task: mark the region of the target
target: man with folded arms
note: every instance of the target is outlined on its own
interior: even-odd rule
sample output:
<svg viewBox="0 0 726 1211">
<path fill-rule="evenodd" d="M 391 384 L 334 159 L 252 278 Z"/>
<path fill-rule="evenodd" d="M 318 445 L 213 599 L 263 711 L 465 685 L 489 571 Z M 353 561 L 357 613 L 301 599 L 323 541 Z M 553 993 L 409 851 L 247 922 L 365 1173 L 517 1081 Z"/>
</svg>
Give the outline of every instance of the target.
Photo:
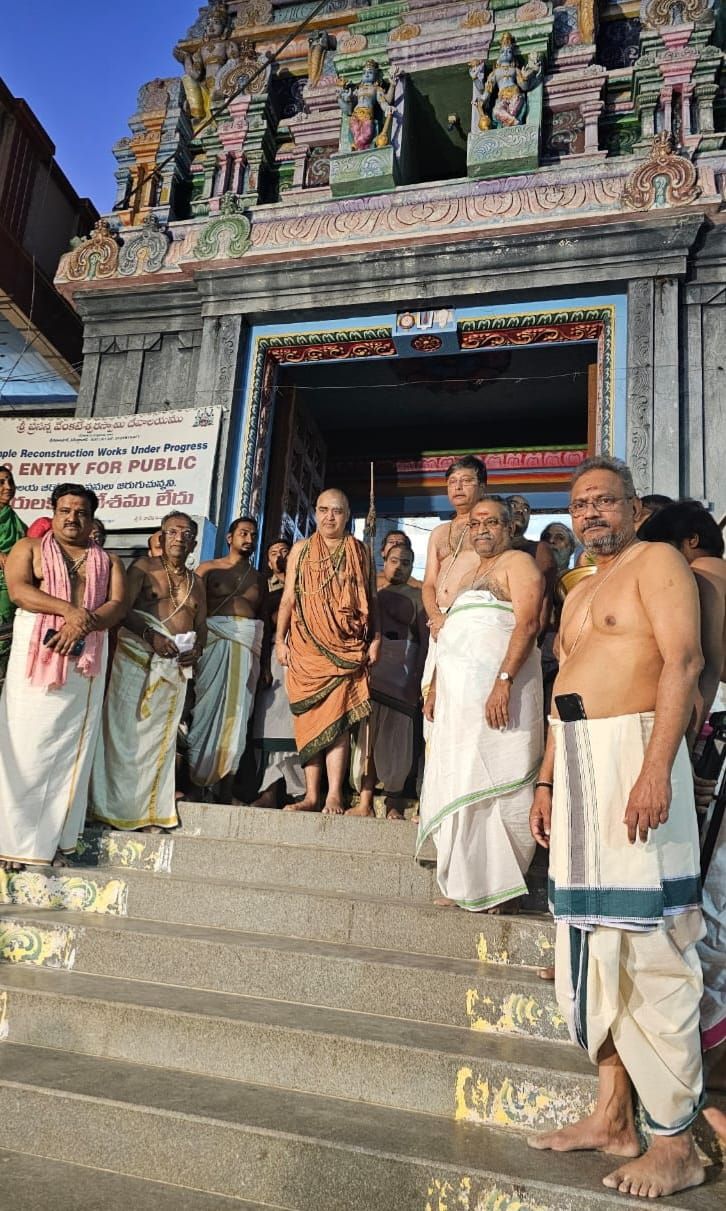
<svg viewBox="0 0 726 1211">
<path fill-rule="evenodd" d="M 164 517 L 161 528 L 162 556 L 142 556 L 129 568 L 127 590 L 128 613 L 119 635 L 93 766 L 90 799 L 94 816 L 114 828 L 155 832 L 178 826 L 175 793 L 176 734 L 185 701 L 188 680 L 203 648 L 206 635 L 206 604 L 203 582 L 185 565 L 196 544 L 197 525 L 186 514 L 175 512 Z"/>
<path fill-rule="evenodd" d="M 17 607 L 12 647 L 5 686 L 0 705 L 0 868 L 18 871 L 26 865 L 62 865 L 64 854 L 74 850 L 83 825 L 93 753 L 100 725 L 105 679 L 108 629 L 122 620 L 125 610 L 125 576 L 120 560 L 106 554 L 90 537 L 98 500 L 93 492 L 81 485 L 61 484 L 52 492 L 52 528 L 41 538 L 22 538 L 9 554 L 4 568 L 10 598 Z"/>
</svg>

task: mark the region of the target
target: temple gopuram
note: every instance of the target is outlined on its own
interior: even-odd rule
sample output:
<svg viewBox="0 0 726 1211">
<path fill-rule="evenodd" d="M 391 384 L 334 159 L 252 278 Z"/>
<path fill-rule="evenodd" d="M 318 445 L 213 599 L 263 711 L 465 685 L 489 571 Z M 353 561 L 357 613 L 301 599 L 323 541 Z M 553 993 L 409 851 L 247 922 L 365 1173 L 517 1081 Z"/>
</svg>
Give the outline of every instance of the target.
<svg viewBox="0 0 726 1211">
<path fill-rule="evenodd" d="M 587 452 L 610 452 L 629 460 L 640 492 L 687 494 L 724 509 L 723 351 L 726 346 L 726 15 L 713 0 L 524 0 L 325 0 L 229 0 L 204 7 L 173 48 L 180 74 L 142 84 L 129 132 L 115 144 L 117 195 L 113 210 L 61 260 L 56 283 L 83 316 L 86 355 L 77 409 L 82 416 L 221 405 L 224 416 L 209 522 L 218 529 L 240 512 L 264 519 L 264 538 L 307 535 L 316 493 L 325 481 L 346 487 L 358 512 L 367 505 L 372 461 L 379 514 L 432 514 L 445 506 L 443 476 L 452 454 L 466 450 L 486 455 L 493 491 L 523 491 L 536 508 L 562 509 L 567 476 Z"/>
</svg>

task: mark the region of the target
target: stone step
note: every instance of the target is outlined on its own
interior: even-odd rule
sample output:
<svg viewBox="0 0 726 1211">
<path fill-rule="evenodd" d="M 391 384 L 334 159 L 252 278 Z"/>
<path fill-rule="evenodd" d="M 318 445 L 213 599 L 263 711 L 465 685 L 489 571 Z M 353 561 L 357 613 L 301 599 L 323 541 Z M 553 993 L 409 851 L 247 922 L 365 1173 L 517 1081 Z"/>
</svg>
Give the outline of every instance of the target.
<svg viewBox="0 0 726 1211">
<path fill-rule="evenodd" d="M 418 1114 L 178 1072 L 5 1043 L 0 1078 L 0 1110 L 5 1148 L 21 1150 L 31 1146 L 39 1155 L 63 1162 L 80 1158 L 91 1167 L 132 1176 L 154 1175 L 155 1180 L 299 1211 L 454 1211 L 490 1211 L 634 1211 L 642 1202 L 607 1191 L 600 1182 L 615 1166 L 614 1158 L 581 1154 L 544 1156 L 523 1146 L 521 1135 Z M 722 1202 L 726 1183 L 713 1165 L 708 1185 L 673 1197 L 667 1204 L 671 1211 L 711 1211 Z"/>
<path fill-rule="evenodd" d="M 378 1104 L 392 1108 L 530 1130 L 564 1125 L 591 1111 L 596 1088 L 596 1072 L 580 1049 L 562 1043 L 493 1034 L 462 1028 L 208 991 L 5 964 L 0 971 L 0 994 L 6 997 L 5 1017 L 7 1037 L 15 1043 L 66 1050 L 312 1093 Z"/>
<path fill-rule="evenodd" d="M 284 883 L 287 887 L 344 892 L 353 888 L 362 894 L 430 901 L 438 894 L 435 871 L 416 862 L 412 851 L 408 854 L 373 852 L 366 854 L 299 844 L 287 844 L 231 839 L 222 842 L 213 838 L 180 834 L 167 836 L 109 831 L 85 836 L 79 843 L 79 865 L 120 871 L 134 869 L 194 878 L 213 877 L 232 883 Z"/>
<path fill-rule="evenodd" d="M 104 1171 L 79 1164 L 49 1160 L 44 1157 L 0 1149 L 0 1186 L 4 1207 L 22 1211 L 93 1211 L 132 1208 L 136 1211 L 285 1211 L 270 1204 L 258 1203 Z"/>
<path fill-rule="evenodd" d="M 277 845 L 307 845 L 344 852 L 396 854 L 413 857 L 417 831 L 416 825 L 409 821 L 398 822 L 369 818 L 326 816 L 321 813 L 293 812 L 240 806 L 183 802 L 178 805 L 182 828 L 169 835 L 184 834 L 219 839 L 234 839 Z M 425 853 L 434 856 L 434 848 L 429 842 Z"/>
<path fill-rule="evenodd" d="M 0 916 L 0 958 L 9 962 L 209 990 L 457 1026 L 488 1032 L 522 1034 L 532 1037 L 566 1040 L 567 1031 L 555 1002 L 553 985 L 542 981 L 534 972 L 509 966 L 300 939 L 77 913 L 34 911 L 21 916 Z"/>
<path fill-rule="evenodd" d="M 355 887 L 346 892 L 321 892 L 274 885 L 242 885 L 213 878 L 183 878 L 128 868 L 111 872 L 75 866 L 72 873 L 52 874 L 28 871 L 13 875 L 0 871 L 0 905 L 8 906 L 5 915 L 16 915 L 19 908 L 58 909 L 271 934 L 392 950 L 404 949 L 416 953 L 535 967 L 551 962 L 555 932 L 550 918 L 545 914 L 493 915 L 438 908 L 431 903 L 361 895 Z"/>
</svg>

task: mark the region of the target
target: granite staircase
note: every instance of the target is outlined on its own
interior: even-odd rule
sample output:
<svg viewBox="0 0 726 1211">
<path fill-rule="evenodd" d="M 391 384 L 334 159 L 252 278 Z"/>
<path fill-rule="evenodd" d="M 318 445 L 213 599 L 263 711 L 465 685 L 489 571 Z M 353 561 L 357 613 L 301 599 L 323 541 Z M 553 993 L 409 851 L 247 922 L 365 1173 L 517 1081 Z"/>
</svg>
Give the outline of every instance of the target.
<svg viewBox="0 0 726 1211">
<path fill-rule="evenodd" d="M 568 1043 L 551 987 L 535 971 L 552 958 L 553 928 L 546 914 L 529 911 L 517 917 L 472 915 L 433 907 L 434 870 L 414 862 L 412 825 L 185 803 L 183 829 L 171 836 L 87 833 L 74 866 L 57 873 L 0 874 L 0 1191 L 14 1211 L 128 1211 L 212 1211 L 275 1208 L 296 1211 L 599 1211 L 641 1205 L 600 1185 L 613 1160 L 590 1155 L 550 1156 L 528 1150 L 526 1133 L 570 1122 L 592 1105 L 596 1077 L 586 1058 Z M 717 1145 L 702 1123 L 701 1143 L 712 1159 L 707 1186 L 666 1201 L 682 1211 L 711 1211 L 726 1195 Z"/>
</svg>

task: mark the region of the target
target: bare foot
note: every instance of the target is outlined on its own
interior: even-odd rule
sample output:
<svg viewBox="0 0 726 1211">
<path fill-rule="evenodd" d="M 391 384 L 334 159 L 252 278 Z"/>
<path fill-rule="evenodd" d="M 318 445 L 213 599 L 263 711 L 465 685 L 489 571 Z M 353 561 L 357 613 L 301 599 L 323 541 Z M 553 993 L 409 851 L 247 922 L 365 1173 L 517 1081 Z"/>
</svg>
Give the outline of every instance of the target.
<svg viewBox="0 0 726 1211">
<path fill-rule="evenodd" d="M 417 825 L 420 821 L 420 817 L 417 811 L 411 817 L 411 822 Z"/>
<path fill-rule="evenodd" d="M 364 804 L 360 803 L 357 806 L 346 810 L 344 814 L 362 818 L 370 818 L 375 817 L 375 812 L 372 806 L 368 806 Z"/>
<path fill-rule="evenodd" d="M 726 1144 L 726 1113 L 715 1107 L 708 1107 L 703 1112 L 704 1116 L 713 1130 L 725 1146 Z"/>
<path fill-rule="evenodd" d="M 274 809 L 277 805 L 277 783 L 264 791 L 252 802 L 251 806 L 268 809 Z"/>
<path fill-rule="evenodd" d="M 555 977 L 555 969 L 554 965 L 541 968 L 536 972 L 539 978 L 545 981 L 554 981 Z"/>
<path fill-rule="evenodd" d="M 622 1193 L 647 1198 L 663 1197 L 702 1184 L 705 1179 L 705 1170 L 698 1157 L 690 1131 L 674 1136 L 654 1136 L 651 1145 L 645 1154 L 623 1165 L 603 1179 L 603 1184 Z"/>
<path fill-rule="evenodd" d="M 318 812 L 321 810 L 319 801 L 305 797 L 300 802 L 287 804 L 282 810 L 286 812 L 295 812 L 299 811 L 310 812 Z"/>
<path fill-rule="evenodd" d="M 59 850 L 57 850 L 55 855 L 50 864 L 51 868 L 58 869 L 68 865 L 67 857 Z"/>
<path fill-rule="evenodd" d="M 446 897 L 438 897 L 433 902 L 435 906 L 445 908 L 453 907 L 457 907 L 456 901 Z"/>
<path fill-rule="evenodd" d="M 160 834 L 164 832 L 168 831 L 159 826 L 155 825 L 151 825 L 140 828 L 138 831 L 149 834 Z"/>
<path fill-rule="evenodd" d="M 551 1150 L 557 1152 L 565 1152 L 579 1150 L 592 1150 L 606 1152 L 618 1156 L 633 1158 L 640 1156 L 641 1148 L 631 1115 L 620 1125 L 614 1124 L 603 1114 L 596 1113 L 585 1118 L 576 1123 L 555 1131 L 547 1132 L 528 1137 L 527 1142 L 530 1147 L 539 1150 Z"/>
<path fill-rule="evenodd" d="M 386 815 L 386 819 L 396 821 L 405 821 L 405 816 L 395 807 L 387 808 Z"/>
<path fill-rule="evenodd" d="M 323 808 L 322 814 L 329 815 L 342 815 L 346 813 L 340 800 L 329 795 Z"/>
<path fill-rule="evenodd" d="M 0 870 L 4 870 L 10 873 L 20 873 L 25 870 L 25 866 L 23 863 L 9 860 L 2 859 L 0 862 Z"/>
</svg>

